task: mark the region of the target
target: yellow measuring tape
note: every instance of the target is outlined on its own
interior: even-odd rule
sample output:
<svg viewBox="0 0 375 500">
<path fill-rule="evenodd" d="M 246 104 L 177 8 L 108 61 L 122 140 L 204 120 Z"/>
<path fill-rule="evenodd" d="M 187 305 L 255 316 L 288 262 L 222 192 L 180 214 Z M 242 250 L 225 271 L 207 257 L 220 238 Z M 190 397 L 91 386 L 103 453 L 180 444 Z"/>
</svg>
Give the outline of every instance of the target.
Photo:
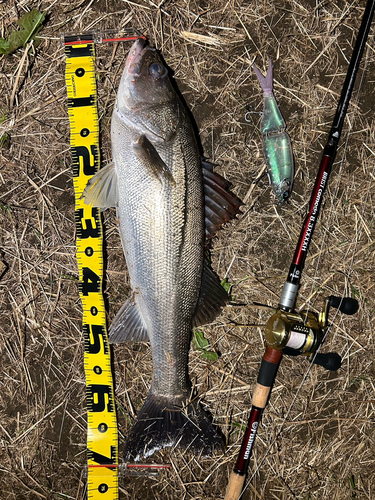
<svg viewBox="0 0 375 500">
<path fill-rule="evenodd" d="M 66 67 L 66 81 L 71 134 L 70 142 L 73 161 L 73 175 L 75 191 L 75 214 L 77 234 L 77 258 L 79 269 L 80 289 L 83 311 L 84 359 L 86 378 L 88 422 L 87 444 L 88 450 L 88 499 L 110 500 L 118 499 L 118 436 L 109 346 L 106 325 L 105 307 L 102 293 L 103 273 L 102 237 L 103 233 L 100 213 L 99 209 L 85 204 L 81 197 L 88 181 L 100 168 L 99 139 L 95 73 L 95 47 L 91 36 L 77 36 L 65 37 Z"/>
</svg>

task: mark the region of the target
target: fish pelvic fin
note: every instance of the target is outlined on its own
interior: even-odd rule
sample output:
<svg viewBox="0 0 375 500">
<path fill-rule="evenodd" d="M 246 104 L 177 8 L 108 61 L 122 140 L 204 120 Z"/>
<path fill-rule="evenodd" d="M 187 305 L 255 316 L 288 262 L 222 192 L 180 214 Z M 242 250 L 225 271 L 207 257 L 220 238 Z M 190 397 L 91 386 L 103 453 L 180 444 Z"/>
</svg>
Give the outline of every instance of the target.
<svg viewBox="0 0 375 500">
<path fill-rule="evenodd" d="M 115 168 L 115 164 L 111 162 L 97 172 L 89 181 L 81 196 L 87 205 L 91 204 L 95 207 L 98 207 L 104 209 L 114 207 L 118 204 L 118 187 L 117 174 Z"/>
<path fill-rule="evenodd" d="M 125 443 L 124 456 L 124 461 L 133 460 L 138 461 L 143 458 L 147 458 L 159 450 L 170 447 L 176 447 L 186 450 L 190 449 L 196 454 L 211 456 L 216 450 L 222 452 L 224 444 L 223 440 L 212 424 L 203 408 L 196 402 L 191 402 L 185 406 L 185 398 L 170 399 L 159 396 L 151 391 L 148 396 L 144 405 L 141 409 Z"/>
<path fill-rule="evenodd" d="M 231 184 L 218 174 L 214 172 L 212 164 L 202 158 L 201 161 L 203 175 L 203 179 L 205 202 L 205 225 L 206 239 L 209 240 L 215 236 L 215 235 L 225 223 L 236 217 L 240 212 L 239 207 L 243 204 L 241 200 L 229 190 Z"/>
<path fill-rule="evenodd" d="M 265 76 L 262 74 L 258 67 L 254 64 L 252 66 L 255 72 L 259 82 L 265 94 L 269 95 L 273 93 L 273 66 L 272 61 L 270 58 L 267 73 Z"/>
<path fill-rule="evenodd" d="M 140 163 L 151 176 L 157 178 L 161 183 L 168 182 L 175 186 L 175 181 L 171 172 L 155 148 L 145 135 L 141 135 L 136 142 L 133 143 L 133 150 Z"/>
<path fill-rule="evenodd" d="M 147 329 L 138 306 L 132 299 L 128 299 L 119 310 L 112 323 L 109 329 L 109 339 L 110 343 L 116 343 L 140 341 L 148 341 L 149 339 Z"/>
</svg>

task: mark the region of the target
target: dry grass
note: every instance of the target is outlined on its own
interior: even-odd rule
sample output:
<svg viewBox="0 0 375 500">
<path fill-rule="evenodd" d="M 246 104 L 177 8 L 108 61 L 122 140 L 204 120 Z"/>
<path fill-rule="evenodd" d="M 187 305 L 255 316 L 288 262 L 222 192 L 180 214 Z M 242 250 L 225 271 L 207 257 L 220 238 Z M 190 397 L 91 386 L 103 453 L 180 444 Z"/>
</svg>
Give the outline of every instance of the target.
<svg viewBox="0 0 375 500">
<path fill-rule="evenodd" d="M 22 50 L 0 60 L 0 135 L 7 134 L 0 152 L 0 369 L 0 488 L 2 499 L 82 499 L 86 493 L 84 480 L 86 415 L 80 301 L 78 295 L 73 197 L 63 50 L 59 43 L 60 33 L 98 28 L 137 27 L 163 53 L 196 120 L 205 155 L 220 165 L 219 171 L 232 182 L 235 193 L 247 202 L 238 221 L 229 224 L 216 239 L 212 254 L 215 270 L 233 284 L 234 303 L 204 332 L 221 357 L 211 365 L 191 351 L 191 376 L 205 402 L 228 441 L 226 454 L 209 460 L 174 451 L 157 459 L 172 462 L 172 469 L 155 478 L 126 478 L 121 485 L 121 499 L 221 499 L 236 456 L 249 410 L 252 389 L 263 351 L 262 329 L 234 325 L 264 324 L 270 313 L 250 307 L 254 302 L 276 306 L 306 210 L 319 159 L 336 106 L 365 2 L 263 1 L 211 1 L 83 0 L 9 0 L 0 4 L 0 25 L 3 33 L 26 11 L 36 7 L 49 12 L 42 43 L 35 52 Z M 374 310 L 374 174 L 375 155 L 374 90 L 375 74 L 373 34 L 371 34 L 348 117 L 320 220 L 314 236 L 297 305 L 318 311 L 326 295 L 355 295 L 361 305 L 356 317 L 335 316 L 324 350 L 340 352 L 344 361 L 338 373 L 329 373 L 300 359 L 284 359 L 259 434 L 244 499 L 375 499 L 374 366 L 375 352 L 372 317 Z M 262 94 L 249 65 L 255 60 L 264 69 L 270 56 L 275 62 L 275 92 L 288 126 L 296 158 L 296 181 L 289 205 L 275 207 L 266 178 L 252 184 L 264 167 L 256 113 L 252 124 L 244 121 L 246 110 L 261 111 Z M 114 348 L 114 364 L 121 444 L 147 392 L 151 375 L 150 347 L 142 344 Z M 97 62 L 103 162 L 110 158 L 109 121 L 118 82 L 129 45 L 99 46 Z M 114 214 L 105 214 L 108 316 L 111 321 L 129 290 Z"/>
</svg>

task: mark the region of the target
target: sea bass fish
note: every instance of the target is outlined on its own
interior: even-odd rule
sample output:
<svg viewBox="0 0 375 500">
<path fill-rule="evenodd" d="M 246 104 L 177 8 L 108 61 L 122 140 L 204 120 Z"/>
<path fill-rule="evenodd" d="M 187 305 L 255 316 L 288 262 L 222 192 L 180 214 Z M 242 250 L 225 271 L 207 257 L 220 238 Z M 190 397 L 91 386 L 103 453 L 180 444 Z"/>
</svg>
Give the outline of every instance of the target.
<svg viewBox="0 0 375 500">
<path fill-rule="evenodd" d="M 207 239 L 213 236 L 223 223 L 235 216 L 242 202 L 228 190 L 229 184 L 213 171 L 212 165 L 201 159 L 198 146 L 188 112 L 177 95 L 167 70 L 157 51 L 138 39 L 131 48 L 120 83 L 112 118 L 111 131 L 113 162 L 102 169 L 91 179 L 83 194 L 86 203 L 103 208 L 116 206 L 119 222 L 119 229 L 132 289 L 131 296 L 120 309 L 110 328 L 110 342 L 115 343 L 129 341 L 151 341 L 153 372 L 151 388 L 126 441 L 124 455 L 125 459 L 146 457 L 163 448 L 178 445 L 208 455 L 216 448 L 222 448 L 222 439 L 209 421 L 202 407 L 195 401 L 191 401 L 191 384 L 188 373 L 188 354 L 193 326 L 213 321 L 229 298 L 217 277 L 205 261 L 205 248 Z"/>
<path fill-rule="evenodd" d="M 261 127 L 264 157 L 267 165 L 267 171 L 270 183 L 279 204 L 284 203 L 290 196 L 292 189 L 294 174 L 294 164 L 293 153 L 290 138 L 286 131 L 286 125 L 278 106 L 273 91 L 273 69 L 272 60 L 270 60 L 268 70 L 266 76 L 262 74 L 255 64 L 252 65 L 263 91 L 264 99 L 264 105 L 261 122 Z"/>
</svg>

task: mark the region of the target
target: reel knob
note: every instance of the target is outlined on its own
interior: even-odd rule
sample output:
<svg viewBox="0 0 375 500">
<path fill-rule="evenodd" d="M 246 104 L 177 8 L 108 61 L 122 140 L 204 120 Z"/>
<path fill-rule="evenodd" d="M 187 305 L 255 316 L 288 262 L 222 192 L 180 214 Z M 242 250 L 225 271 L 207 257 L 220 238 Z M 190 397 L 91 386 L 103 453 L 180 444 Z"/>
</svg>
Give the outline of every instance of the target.
<svg viewBox="0 0 375 500">
<path fill-rule="evenodd" d="M 321 366 L 330 371 L 337 371 L 341 366 L 341 356 L 337 353 L 318 353 L 313 361 L 313 363 Z"/>
<path fill-rule="evenodd" d="M 357 300 L 349 297 L 339 297 L 331 296 L 327 299 L 329 300 L 329 305 L 337 309 L 344 314 L 351 315 L 355 314 L 358 310 L 359 308 L 359 304 Z"/>
</svg>

